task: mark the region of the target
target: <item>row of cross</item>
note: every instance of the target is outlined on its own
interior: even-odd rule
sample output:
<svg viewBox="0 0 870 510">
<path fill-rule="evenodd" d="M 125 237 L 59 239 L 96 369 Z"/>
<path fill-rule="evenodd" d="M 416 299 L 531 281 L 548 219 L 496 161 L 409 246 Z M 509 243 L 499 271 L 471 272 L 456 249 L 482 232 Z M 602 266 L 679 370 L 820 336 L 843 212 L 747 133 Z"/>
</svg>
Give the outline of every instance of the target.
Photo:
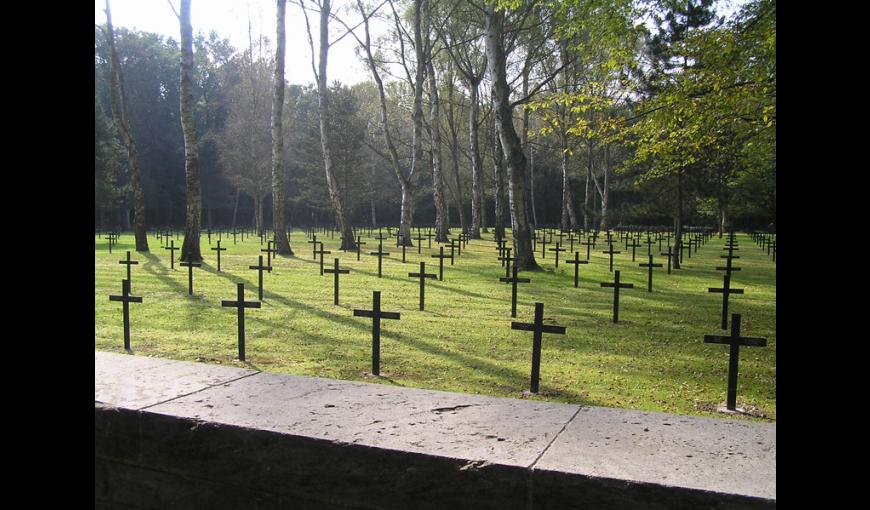
<svg viewBox="0 0 870 510">
<path fill-rule="evenodd" d="M 730 336 L 705 335 L 705 343 L 726 343 L 730 345 L 727 409 L 734 410 L 736 405 L 737 360 L 740 346 L 766 346 L 766 339 L 740 336 L 740 314 L 733 314 Z M 532 371 L 530 389 L 531 393 L 537 393 L 540 370 L 541 337 L 543 333 L 565 334 L 565 327 L 543 325 L 543 303 L 535 303 L 535 319 L 533 323 L 512 322 L 511 329 L 533 331 Z M 380 309 L 380 291 L 373 291 L 373 310 L 354 309 L 354 316 L 372 317 L 372 373 L 379 376 L 380 354 L 380 319 L 400 319 L 399 312 L 385 312 Z M 732 265 L 732 259 L 740 258 L 732 253 L 739 248 L 732 232 L 723 251 L 728 249 L 726 266 L 715 269 L 726 271 L 722 288 L 709 288 L 709 292 L 723 293 L 722 329 L 727 329 L 727 316 L 728 298 L 730 294 L 743 294 L 743 289 L 730 288 L 731 273 L 741 269 Z M 141 303 L 143 298 L 130 295 L 131 266 L 139 263 L 132 260 L 128 250 L 126 259 L 118 262 L 127 266 L 127 279 L 122 281 L 122 296 L 112 295 L 109 300 L 123 302 L 124 328 L 124 348 L 130 351 L 129 318 L 129 302 Z M 248 302 L 244 300 L 244 284 L 238 283 L 236 301 L 222 300 L 222 307 L 237 307 L 238 319 L 239 359 L 245 360 L 244 308 L 260 308 L 260 302 Z M 323 269 L 323 254 L 331 252 L 323 250 L 323 242 L 316 242 L 316 238 L 309 242 L 320 246 L 319 250 L 314 248 L 314 256 L 320 255 L 321 274 L 327 273 L 334 274 L 334 304 L 338 304 L 340 274 L 348 274 L 351 270 L 339 268 L 339 259 L 335 257 L 333 269 Z M 618 323 L 619 299 L 619 290 L 623 288 L 633 288 L 633 284 L 620 283 L 620 273 L 617 269 L 613 283 L 601 282 L 602 287 L 614 288 L 614 306 L 613 321 Z M 425 262 L 420 262 L 420 272 L 407 273 L 409 277 L 418 278 L 420 283 L 420 310 L 425 310 L 425 279 L 435 279 L 435 274 L 425 273 Z M 518 278 L 516 264 L 511 278 L 505 277 L 499 281 L 512 284 L 512 305 L 511 316 L 516 318 L 516 283 L 530 283 L 529 278 Z M 497 242 L 500 255 L 499 259 L 509 270 L 512 257 L 504 239 Z M 262 302 L 262 271 L 272 269 L 270 261 L 265 265 L 259 255 L 259 265 L 249 267 L 259 271 L 259 298 Z M 189 294 L 193 291 L 192 268 L 202 266 L 198 263 L 183 262 L 179 264 L 189 268 Z M 579 265 L 589 262 L 579 260 L 579 252 L 575 252 L 575 259 L 567 262 L 575 264 L 575 287 L 577 287 Z M 663 267 L 653 263 L 651 253 L 649 263 L 639 265 L 649 268 L 649 291 L 652 284 L 652 267 Z M 381 247 L 383 239 L 379 239 L 379 250 L 370 254 L 378 256 L 380 277 L 380 258 L 386 254 Z M 443 258 L 452 258 L 454 254 L 444 257 L 442 245 L 440 257 L 441 271 L 443 280 Z M 270 258 L 274 250 L 271 245 L 264 250 Z M 219 267 L 221 250 L 219 240 L 217 250 Z M 173 242 L 167 249 L 175 250 Z M 611 245 L 607 253 L 614 253 Z M 558 261 L 558 243 L 555 252 Z M 361 241 L 358 237 L 358 251 Z M 455 240 L 450 244 L 453 249 Z"/>
</svg>

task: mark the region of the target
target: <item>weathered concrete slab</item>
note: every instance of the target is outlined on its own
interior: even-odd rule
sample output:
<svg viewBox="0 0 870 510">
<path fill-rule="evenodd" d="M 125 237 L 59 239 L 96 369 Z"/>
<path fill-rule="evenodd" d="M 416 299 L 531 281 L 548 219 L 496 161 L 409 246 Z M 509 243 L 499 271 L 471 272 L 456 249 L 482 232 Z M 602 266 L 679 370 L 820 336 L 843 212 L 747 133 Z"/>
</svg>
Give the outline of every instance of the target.
<svg viewBox="0 0 870 510">
<path fill-rule="evenodd" d="M 239 502 L 253 501 L 261 508 L 279 508 L 296 501 L 300 508 L 487 508 L 498 509 L 601 508 L 687 509 L 702 508 L 775 508 L 776 425 L 467 395 L 381 385 L 261 373 L 250 370 L 95 352 L 95 427 L 98 503 L 133 505 L 143 490 L 155 507 L 167 504 L 194 509 L 203 492 L 219 485 L 226 494 L 208 500 L 212 508 L 236 508 Z"/>
<path fill-rule="evenodd" d="M 258 372 L 253 370 L 202 364 L 95 351 L 95 401 L 121 407 L 133 409 L 141 409 L 216 385 L 222 384 Z"/>
<path fill-rule="evenodd" d="M 776 500 L 776 425 L 616 409 L 587 407 L 582 409 L 537 463 L 534 469 L 674 487 L 679 487 Z"/>
<path fill-rule="evenodd" d="M 488 397 L 359 383 L 263 373 L 152 407 L 151 412 L 261 430 L 266 430 L 340 442 L 516 466 L 530 466 L 579 408 L 571 405 Z"/>
</svg>

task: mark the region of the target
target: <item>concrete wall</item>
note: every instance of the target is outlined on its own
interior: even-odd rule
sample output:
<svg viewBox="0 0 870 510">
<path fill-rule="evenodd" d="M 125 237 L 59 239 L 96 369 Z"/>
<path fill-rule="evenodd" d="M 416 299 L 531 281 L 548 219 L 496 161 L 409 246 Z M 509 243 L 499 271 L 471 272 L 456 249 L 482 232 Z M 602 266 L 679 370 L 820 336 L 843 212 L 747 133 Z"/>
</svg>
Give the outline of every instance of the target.
<svg viewBox="0 0 870 510">
<path fill-rule="evenodd" d="M 319 508 L 398 509 L 487 508 L 499 509 L 614 508 L 775 508 L 775 425 L 466 395 L 369 384 L 267 374 L 249 370 L 95 352 L 95 500 L 97 508 Z"/>
</svg>

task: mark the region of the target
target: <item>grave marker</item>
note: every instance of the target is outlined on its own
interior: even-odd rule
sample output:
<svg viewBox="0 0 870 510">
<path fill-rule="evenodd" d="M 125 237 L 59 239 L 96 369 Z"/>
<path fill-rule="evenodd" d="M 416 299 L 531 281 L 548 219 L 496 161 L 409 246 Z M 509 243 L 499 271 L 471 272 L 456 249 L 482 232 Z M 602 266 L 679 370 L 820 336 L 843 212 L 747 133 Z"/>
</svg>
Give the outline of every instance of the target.
<svg viewBox="0 0 870 510">
<path fill-rule="evenodd" d="M 547 326 L 543 324 L 543 303 L 535 303 L 535 308 L 534 323 L 511 322 L 511 330 L 533 331 L 533 347 L 530 392 L 537 395 L 539 389 L 540 369 L 540 365 L 542 342 L 542 333 L 565 334 L 567 328 L 559 326 Z"/>
<path fill-rule="evenodd" d="M 517 278 L 517 267 L 515 264 L 512 269 L 513 278 L 509 278 L 503 277 L 498 280 L 507 283 L 511 283 L 512 287 L 511 310 L 511 317 L 516 317 L 517 289 L 517 283 L 530 283 L 530 278 Z"/>
<path fill-rule="evenodd" d="M 558 268 L 559 262 L 559 253 L 563 251 L 567 251 L 565 249 L 560 247 L 561 242 L 557 242 L 555 248 L 552 248 L 547 251 L 554 251 L 556 256 L 555 261 L 555 267 Z"/>
<path fill-rule="evenodd" d="M 613 283 L 605 282 L 600 283 L 601 287 L 614 288 L 613 315 L 613 322 L 618 323 L 619 301 L 619 288 L 633 288 L 633 284 L 624 284 L 620 283 L 620 272 L 618 269 L 615 273 L 615 278 Z"/>
<path fill-rule="evenodd" d="M 431 258 L 439 258 L 439 281 L 443 281 L 443 258 L 453 258 L 452 253 L 449 257 L 444 255 L 444 247 L 440 245 L 439 250 L 439 255 L 431 255 Z"/>
<path fill-rule="evenodd" d="M 382 312 L 380 307 L 381 301 L 381 291 L 373 291 L 373 310 L 368 310 L 354 309 L 353 313 L 355 317 L 372 317 L 372 375 L 380 375 L 379 369 L 380 355 L 380 332 L 381 328 L 380 321 L 384 319 L 400 320 L 400 313 L 396 312 Z"/>
<path fill-rule="evenodd" d="M 715 293 L 723 293 L 722 324 L 721 329 L 727 329 L 727 323 L 728 303 L 730 294 L 743 294 L 745 289 L 734 289 L 730 288 L 730 274 L 727 273 L 724 275 L 723 288 L 708 288 L 708 292 Z"/>
<path fill-rule="evenodd" d="M 122 295 L 109 295 L 110 301 L 122 301 L 124 338 L 124 347 L 126 351 L 130 351 L 130 338 L 129 307 L 129 303 L 142 303 L 142 297 L 139 297 L 130 295 L 130 280 L 122 280 Z"/>
<path fill-rule="evenodd" d="M 320 249 L 315 252 L 320 255 L 319 259 L 320 267 L 320 276 L 323 276 L 324 272 L 324 260 L 323 255 L 326 254 L 331 254 L 331 251 L 325 251 L 324 249 L 324 245 L 321 241 L 320 244 Z"/>
<path fill-rule="evenodd" d="M 736 398 L 738 371 L 739 349 L 742 346 L 752 346 L 763 347 L 767 345 L 766 338 L 758 337 L 740 337 L 741 314 L 732 314 L 731 334 L 729 336 L 705 335 L 704 339 L 704 343 L 726 344 L 730 346 L 729 353 L 729 364 L 727 394 L 726 408 L 731 411 L 736 411 Z"/>
<path fill-rule="evenodd" d="M 248 302 L 244 301 L 244 283 L 237 283 L 237 301 L 222 300 L 222 307 L 236 307 L 238 320 L 238 345 L 239 359 L 245 362 L 245 314 L 244 312 L 245 308 L 261 308 L 261 302 Z M 262 266 L 262 256 L 260 256 L 260 261 Z M 262 275 L 262 270 L 260 274 Z"/>
<path fill-rule="evenodd" d="M 639 264 L 640 267 L 648 267 L 648 292 L 652 292 L 652 288 L 653 268 L 656 267 L 662 267 L 662 263 L 653 264 L 653 257 L 650 253 L 649 258 L 649 262 L 645 264 L 643 263 Z"/>
<path fill-rule="evenodd" d="M 259 257 L 259 264 L 256 266 L 249 266 L 249 269 L 254 269 L 258 270 L 258 297 L 261 302 L 263 299 L 263 270 L 270 269 L 270 266 L 263 266 L 262 261 L 262 254 Z"/>
<path fill-rule="evenodd" d="M 376 255 L 378 258 L 378 277 L 380 278 L 382 275 L 382 257 L 391 255 L 389 254 L 391 253 L 382 251 L 382 238 L 379 242 L 379 248 L 377 252 L 370 252 L 370 255 Z"/>
<path fill-rule="evenodd" d="M 610 272 L 613 272 L 613 255 L 615 254 L 619 254 L 622 252 L 620 251 L 614 251 L 613 248 L 612 244 L 609 245 L 609 249 L 608 251 L 604 251 L 601 253 L 609 254 L 610 262 Z"/>
<path fill-rule="evenodd" d="M 175 270 L 174 269 L 174 251 L 181 249 L 179 248 L 174 247 L 174 240 L 173 240 L 171 241 L 170 242 L 170 247 L 164 247 L 165 250 L 170 250 L 171 256 L 171 269 Z"/>
<path fill-rule="evenodd" d="M 119 261 L 119 264 L 125 264 L 127 273 L 127 281 L 131 283 L 131 265 L 138 265 L 139 262 L 131 260 L 131 252 L 127 250 L 126 255 L 126 260 Z"/>
<path fill-rule="evenodd" d="M 578 289 L 579 283 L 579 264 L 589 264 L 588 260 L 579 260 L 579 250 L 575 254 L 575 259 L 566 261 L 566 262 L 575 265 L 574 280 L 574 287 Z"/>
<path fill-rule="evenodd" d="M 201 267 L 202 263 L 192 262 L 180 262 L 180 266 L 184 267 L 188 267 L 189 276 L 188 281 L 189 279 L 189 295 L 193 295 L 193 273 L 192 271 L 193 267 Z"/>
<path fill-rule="evenodd" d="M 420 269 L 418 273 L 408 273 L 408 277 L 415 277 L 419 278 L 420 291 L 419 304 L 419 310 L 424 311 L 425 289 L 425 279 L 428 278 L 435 279 L 437 275 L 425 273 L 425 262 L 420 261 Z"/>
<path fill-rule="evenodd" d="M 346 269 L 339 269 L 339 258 L 334 258 L 334 269 L 326 269 L 325 272 L 334 274 L 334 305 L 339 305 L 339 274 L 349 274 L 350 270 Z"/>
<path fill-rule="evenodd" d="M 221 254 L 220 256 L 221 251 L 227 251 L 227 249 L 225 248 L 221 248 L 221 240 L 217 240 L 217 247 L 215 248 L 211 248 L 211 250 L 216 251 L 217 251 L 217 271 L 220 272 L 221 270 Z"/>
</svg>

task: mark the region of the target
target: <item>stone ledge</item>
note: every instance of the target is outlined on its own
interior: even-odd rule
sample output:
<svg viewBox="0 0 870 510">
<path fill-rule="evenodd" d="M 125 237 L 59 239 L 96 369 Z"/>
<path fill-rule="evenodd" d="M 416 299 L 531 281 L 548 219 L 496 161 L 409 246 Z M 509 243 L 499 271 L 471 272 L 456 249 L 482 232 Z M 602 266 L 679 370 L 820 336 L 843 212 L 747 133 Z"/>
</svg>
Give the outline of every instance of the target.
<svg viewBox="0 0 870 510">
<path fill-rule="evenodd" d="M 775 508 L 775 425 L 478 396 L 304 377 L 285 376 L 232 368 L 95 352 L 95 448 L 98 502 L 145 508 L 196 507 L 203 493 L 213 494 L 206 507 L 238 508 L 239 497 L 260 508 L 302 507 L 307 508 L 617 508 Z"/>
</svg>

